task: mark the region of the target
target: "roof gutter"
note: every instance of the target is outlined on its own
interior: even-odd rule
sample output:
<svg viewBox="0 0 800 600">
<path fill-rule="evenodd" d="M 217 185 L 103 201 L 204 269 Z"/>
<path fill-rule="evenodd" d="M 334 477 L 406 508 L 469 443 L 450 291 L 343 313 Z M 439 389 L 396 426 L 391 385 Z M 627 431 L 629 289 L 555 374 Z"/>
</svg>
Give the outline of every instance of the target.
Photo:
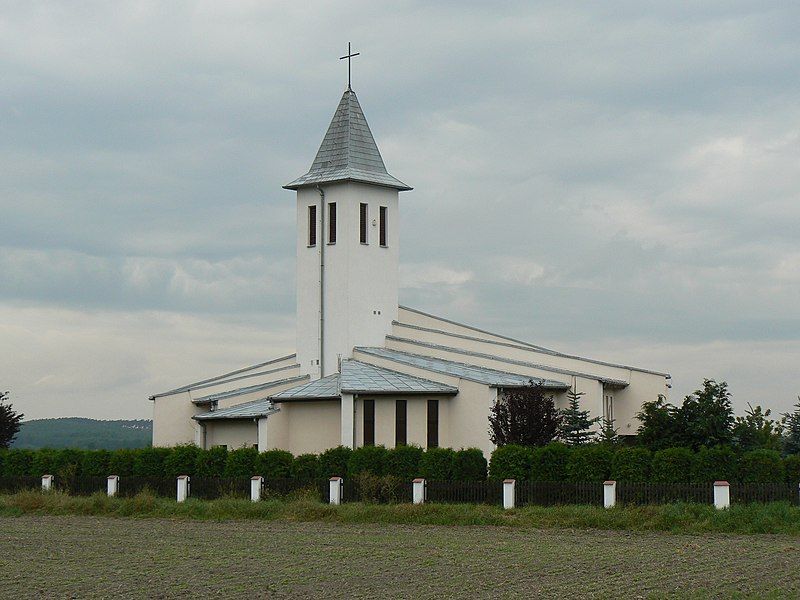
<svg viewBox="0 0 800 600">
<path fill-rule="evenodd" d="M 320 297 L 319 324 L 319 354 L 320 378 L 325 377 L 324 362 L 324 335 L 325 301 L 324 287 L 325 277 L 325 248 L 326 244 L 325 233 L 325 193 L 321 186 L 317 185 L 316 188 L 320 196 L 320 234 L 318 238 L 320 246 L 320 263 L 319 267 Z"/>
</svg>

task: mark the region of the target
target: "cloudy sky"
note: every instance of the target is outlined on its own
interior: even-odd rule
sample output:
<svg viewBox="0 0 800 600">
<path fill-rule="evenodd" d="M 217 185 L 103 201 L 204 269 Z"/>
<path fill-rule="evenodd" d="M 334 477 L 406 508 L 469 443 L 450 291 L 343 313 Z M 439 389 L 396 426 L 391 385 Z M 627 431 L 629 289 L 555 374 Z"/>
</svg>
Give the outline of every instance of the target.
<svg viewBox="0 0 800 600">
<path fill-rule="evenodd" d="M 130 2 L 5 2 L 0 15 L 0 383 L 28 418 L 76 415 L 108 418 L 151 417 L 150 393 L 294 351 L 294 195 L 280 186 L 307 171 L 346 83 L 346 65 L 338 59 L 351 39 L 357 52 L 353 83 L 390 172 L 416 189 L 402 195 L 402 303 L 557 349 L 671 372 L 675 401 L 710 377 L 729 381 L 739 410 L 749 401 L 786 411 L 800 392 L 800 7 L 786 2 L 442 2 Z"/>
</svg>

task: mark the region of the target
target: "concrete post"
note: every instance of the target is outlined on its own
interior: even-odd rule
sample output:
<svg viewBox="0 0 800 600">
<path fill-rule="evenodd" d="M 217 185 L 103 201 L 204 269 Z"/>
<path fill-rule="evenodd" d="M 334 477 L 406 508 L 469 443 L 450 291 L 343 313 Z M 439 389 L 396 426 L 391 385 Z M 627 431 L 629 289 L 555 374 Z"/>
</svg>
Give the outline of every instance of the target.
<svg viewBox="0 0 800 600">
<path fill-rule="evenodd" d="M 613 508 L 616 504 L 616 486 L 617 482 L 613 480 L 604 482 L 604 495 L 603 493 L 604 508 Z"/>
<path fill-rule="evenodd" d="M 263 476 L 253 476 L 251 479 L 251 501 L 256 502 L 260 501 L 261 497 L 262 490 L 263 484 Z"/>
<path fill-rule="evenodd" d="M 506 510 L 515 508 L 515 479 L 507 479 L 503 481 L 503 506 Z"/>
<path fill-rule="evenodd" d="M 426 490 L 426 480 L 423 478 L 417 478 L 412 481 L 412 500 L 413 504 L 422 504 L 425 502 Z"/>
<path fill-rule="evenodd" d="M 267 451 L 269 449 L 268 442 L 267 417 L 260 417 L 257 421 L 257 445 L 259 453 Z"/>
<path fill-rule="evenodd" d="M 42 476 L 41 485 L 42 491 L 50 491 L 52 488 L 54 480 L 54 476 L 52 475 L 46 474 Z"/>
<path fill-rule="evenodd" d="M 110 497 L 114 497 L 118 494 L 119 484 L 119 476 L 115 475 L 112 475 L 107 477 L 107 495 Z"/>
<path fill-rule="evenodd" d="M 342 500 L 342 494 L 343 478 L 336 476 L 330 478 L 329 483 L 329 493 L 330 497 L 329 502 L 333 505 L 340 505 Z"/>
<path fill-rule="evenodd" d="M 726 481 L 714 481 L 714 504 L 717 509 L 725 509 L 730 507 L 730 484 Z"/>
<path fill-rule="evenodd" d="M 190 477 L 186 475 L 182 475 L 177 478 L 177 502 L 183 502 L 189 497 L 190 491 Z"/>
</svg>

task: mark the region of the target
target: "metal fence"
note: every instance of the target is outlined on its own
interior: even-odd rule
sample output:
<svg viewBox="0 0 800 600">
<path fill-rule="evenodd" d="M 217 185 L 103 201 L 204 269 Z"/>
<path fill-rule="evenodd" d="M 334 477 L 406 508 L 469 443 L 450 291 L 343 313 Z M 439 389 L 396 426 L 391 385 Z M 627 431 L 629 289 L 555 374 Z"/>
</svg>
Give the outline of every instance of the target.
<svg viewBox="0 0 800 600">
<path fill-rule="evenodd" d="M 644 505 L 651 504 L 664 504 L 678 502 L 709 504 L 713 503 L 713 487 L 712 483 L 706 484 L 676 483 L 643 483 L 617 482 L 617 503 L 624 504 Z"/>
<path fill-rule="evenodd" d="M 603 483 L 541 482 L 516 482 L 516 506 L 534 505 L 547 506 L 570 504 L 582 504 L 603 505 Z"/>
<path fill-rule="evenodd" d="M 426 482 L 426 502 L 454 503 L 497 504 L 502 499 L 502 482 L 497 480 L 483 481 L 440 481 L 432 480 Z M 410 492 L 406 497 L 410 498 Z"/>
<path fill-rule="evenodd" d="M 12 476 L 8 477 L 0 477 L 0 493 L 15 493 L 21 491 L 33 489 L 40 490 L 42 485 L 41 477 L 29 476 Z"/>
<path fill-rule="evenodd" d="M 776 502 L 788 502 L 796 506 L 800 505 L 800 490 L 796 484 L 771 483 L 754 484 L 756 483 L 740 484 L 735 483 L 730 485 L 730 499 L 732 504 Z"/>
</svg>

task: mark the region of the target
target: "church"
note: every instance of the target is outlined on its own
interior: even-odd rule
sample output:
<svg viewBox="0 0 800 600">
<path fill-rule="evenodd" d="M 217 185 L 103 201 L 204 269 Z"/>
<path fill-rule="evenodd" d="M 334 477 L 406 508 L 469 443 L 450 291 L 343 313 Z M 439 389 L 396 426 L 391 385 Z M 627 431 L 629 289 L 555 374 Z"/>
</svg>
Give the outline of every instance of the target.
<svg viewBox="0 0 800 600">
<path fill-rule="evenodd" d="M 638 426 L 635 415 L 643 403 L 668 393 L 670 375 L 658 371 L 572 355 L 485 330 L 399 304 L 399 228 L 400 194 L 413 188 L 389 174 L 356 95 L 348 84 L 309 171 L 282 187 L 296 193 L 296 352 L 191 383 L 153 395 L 153 446 L 194 443 L 200 447 L 284 449 L 296 454 L 317 453 L 336 446 L 417 444 L 422 447 L 480 448 L 487 456 L 494 450 L 488 434 L 490 410 L 507 390 L 535 383 L 547 389 L 563 409 L 569 389 L 583 393 L 580 405 L 594 417 L 612 420 L 621 435 L 634 435 Z"/>
</svg>

